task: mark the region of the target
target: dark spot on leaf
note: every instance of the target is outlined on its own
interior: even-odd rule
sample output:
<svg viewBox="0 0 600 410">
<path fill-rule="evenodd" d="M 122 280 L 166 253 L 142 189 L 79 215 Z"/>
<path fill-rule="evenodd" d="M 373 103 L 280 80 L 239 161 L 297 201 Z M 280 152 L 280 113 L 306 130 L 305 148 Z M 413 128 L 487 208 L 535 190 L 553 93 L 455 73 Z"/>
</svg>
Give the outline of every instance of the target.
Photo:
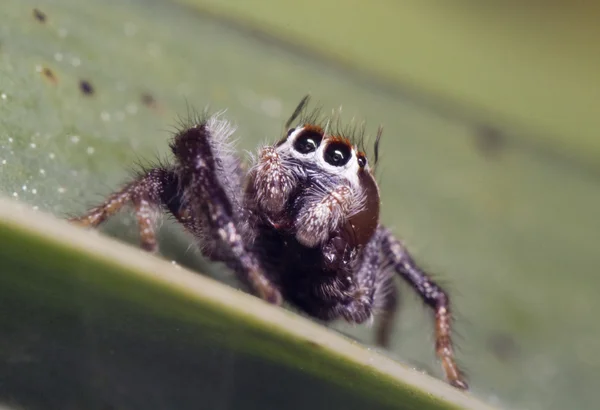
<svg viewBox="0 0 600 410">
<path fill-rule="evenodd" d="M 487 341 L 487 345 L 496 358 L 502 361 L 508 361 L 512 359 L 516 359 L 519 354 L 519 348 L 512 336 L 502 333 L 496 333 L 489 336 Z"/>
<path fill-rule="evenodd" d="M 94 94 L 95 90 L 91 83 L 87 80 L 80 80 L 79 85 L 79 87 L 82 93 L 86 95 L 90 95 Z"/>
<path fill-rule="evenodd" d="M 152 108 L 156 108 L 157 104 L 155 97 L 148 93 L 144 93 L 141 97 L 142 101 L 143 104 L 147 106 Z"/>
<path fill-rule="evenodd" d="M 35 19 L 41 23 L 45 23 L 47 19 L 47 17 L 45 13 L 44 13 L 40 10 L 36 8 L 34 8 L 33 11 L 33 15 Z"/>
<path fill-rule="evenodd" d="M 504 147 L 506 142 L 505 135 L 497 128 L 486 125 L 478 127 L 475 136 L 475 143 L 480 152 L 487 157 L 491 157 L 499 155 Z"/>
<path fill-rule="evenodd" d="M 160 115 L 162 115 L 165 113 L 165 109 L 157 100 L 152 94 L 148 92 L 145 92 L 141 94 L 141 103 L 156 113 Z"/>
<path fill-rule="evenodd" d="M 44 67 L 41 72 L 42 76 L 52 83 L 52 84 L 56 84 L 58 83 L 58 79 L 54 73 L 50 68 L 46 67 Z"/>
</svg>

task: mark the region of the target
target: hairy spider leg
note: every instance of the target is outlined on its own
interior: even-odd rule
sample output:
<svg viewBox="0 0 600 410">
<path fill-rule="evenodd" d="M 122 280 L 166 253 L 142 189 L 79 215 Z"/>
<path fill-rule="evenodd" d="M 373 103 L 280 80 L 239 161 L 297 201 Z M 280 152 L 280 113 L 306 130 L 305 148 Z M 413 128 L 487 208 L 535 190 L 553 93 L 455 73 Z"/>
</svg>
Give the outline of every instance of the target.
<svg viewBox="0 0 600 410">
<path fill-rule="evenodd" d="M 264 274 L 257 258 L 247 247 L 239 230 L 233 214 L 233 207 L 230 199 L 216 174 L 215 165 L 216 159 L 209 139 L 216 137 L 212 134 L 220 125 L 210 126 L 211 121 L 206 121 L 193 127 L 188 128 L 178 133 L 171 145 L 172 150 L 179 162 L 179 177 L 189 181 L 182 195 L 183 201 L 191 210 L 194 215 L 199 215 L 203 212 L 208 218 L 208 224 L 214 238 L 220 240 L 229 250 L 234 259 L 224 258 L 223 262 L 233 269 L 241 280 L 250 286 L 254 292 L 263 299 L 271 303 L 280 305 L 283 301 L 279 291 Z"/>
<path fill-rule="evenodd" d="M 234 220 L 231 202 L 215 174 L 215 160 L 209 140 L 212 136 L 206 120 L 196 126 L 183 130 L 176 135 L 171 147 L 178 161 L 178 165 L 172 168 L 157 167 L 146 172 L 120 190 L 112 194 L 100 205 L 91 209 L 83 215 L 68 219 L 74 224 L 86 227 L 95 227 L 114 215 L 130 201 L 133 205 L 139 226 L 141 247 L 155 253 L 158 249 L 155 232 L 155 225 L 160 209 L 164 207 L 191 233 L 199 239 L 203 239 L 203 232 L 206 227 L 198 225 L 207 222 L 210 233 L 230 250 L 233 260 L 219 255 L 215 258 L 227 264 L 259 297 L 273 304 L 282 304 L 282 298 L 279 291 L 263 273 L 257 258 L 247 248 Z M 181 183 L 185 180 L 189 185 Z"/>
<path fill-rule="evenodd" d="M 386 234 L 384 230 L 378 229 L 364 249 L 362 259 L 356 274 L 357 282 L 357 289 L 352 295 L 352 303 L 345 305 L 340 311 L 341 315 L 348 321 L 360 323 L 371 317 L 375 313 L 379 322 L 376 331 L 376 343 L 383 347 L 389 347 L 392 327 L 397 310 L 398 294 L 392 270 L 382 254 L 381 249 L 382 236 Z"/>
<path fill-rule="evenodd" d="M 155 233 L 155 227 L 161 206 L 164 202 L 164 187 L 171 185 L 175 177 L 167 170 L 157 167 L 126 185 L 120 190 L 111 194 L 102 204 L 91 209 L 82 215 L 68 219 L 71 223 L 84 227 L 96 227 L 117 213 L 131 201 L 138 222 L 141 247 L 146 250 L 154 253 L 158 251 L 158 246 Z"/>
<path fill-rule="evenodd" d="M 441 361 L 447 379 L 451 385 L 464 390 L 468 389 L 468 384 L 455 362 L 451 336 L 451 318 L 449 297 L 416 263 L 407 250 L 393 235 L 387 228 L 379 227 L 382 231 L 381 240 L 381 249 L 388 258 L 398 274 L 410 284 L 417 292 L 426 304 L 435 311 L 435 328 L 436 352 Z"/>
<path fill-rule="evenodd" d="M 344 305 L 340 313 L 348 321 L 357 323 L 361 323 L 373 317 L 374 300 L 378 287 L 384 284 L 378 278 L 379 268 L 381 264 L 381 254 L 376 234 L 365 246 L 362 259 L 356 273 L 356 287 L 351 290 L 350 299 L 351 302 Z"/>
<path fill-rule="evenodd" d="M 394 322 L 397 315 L 398 307 L 398 292 L 397 287 L 391 276 L 386 276 L 387 282 L 382 285 L 382 292 L 386 292 L 381 296 L 382 300 L 378 309 L 378 320 L 379 322 L 376 331 L 376 344 L 389 349 Z M 388 270 L 380 270 L 378 274 L 385 274 Z"/>
</svg>

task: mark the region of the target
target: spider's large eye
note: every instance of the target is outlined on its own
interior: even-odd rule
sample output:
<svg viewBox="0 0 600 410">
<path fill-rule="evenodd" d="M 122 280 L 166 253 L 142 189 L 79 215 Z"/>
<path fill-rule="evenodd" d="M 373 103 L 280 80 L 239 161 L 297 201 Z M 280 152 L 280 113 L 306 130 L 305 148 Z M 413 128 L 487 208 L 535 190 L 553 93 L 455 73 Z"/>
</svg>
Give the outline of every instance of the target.
<svg viewBox="0 0 600 410">
<path fill-rule="evenodd" d="M 343 166 L 347 164 L 351 157 L 351 148 L 347 144 L 340 142 L 333 142 L 329 144 L 325 150 L 324 157 L 325 161 L 331 165 L 336 166 Z"/>
<path fill-rule="evenodd" d="M 294 142 L 294 149 L 299 152 L 303 154 L 307 154 L 316 151 L 320 144 L 322 140 L 322 135 L 318 133 L 309 131 L 301 134 Z"/>
</svg>

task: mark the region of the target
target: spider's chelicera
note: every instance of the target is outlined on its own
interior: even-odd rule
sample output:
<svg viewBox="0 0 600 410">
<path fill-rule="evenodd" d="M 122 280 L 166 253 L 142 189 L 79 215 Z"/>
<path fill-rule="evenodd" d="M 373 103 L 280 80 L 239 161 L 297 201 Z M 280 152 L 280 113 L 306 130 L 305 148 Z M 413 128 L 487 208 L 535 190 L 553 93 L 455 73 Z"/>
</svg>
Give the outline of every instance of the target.
<svg viewBox="0 0 600 410">
<path fill-rule="evenodd" d="M 262 147 L 246 173 L 230 139 L 235 128 L 220 115 L 206 115 L 179 129 L 170 145 L 175 162 L 144 170 L 131 182 L 83 215 L 69 220 L 79 225 L 94 228 L 128 204 L 132 204 L 139 224 L 141 247 L 156 253 L 155 223 L 160 210 L 172 214 L 196 239 L 203 255 L 214 261 L 224 262 L 257 296 L 279 306 L 284 300 L 311 316 L 324 322 L 341 318 L 354 323 L 363 323 L 378 314 L 377 343 L 388 347 L 398 297 L 393 277 L 396 272 L 409 283 L 434 312 L 436 349 L 449 383 L 461 389 L 468 389 L 465 379 L 455 363 L 451 338 L 451 319 L 448 296 L 415 262 L 403 244 L 379 222 L 380 200 L 378 186 L 366 155 L 358 149 L 363 141 L 352 141 L 347 133 L 333 129 L 330 121 L 306 110 L 306 96 L 286 124 L 287 133 L 275 144 Z M 381 131 L 374 144 L 374 158 L 376 163 Z"/>
</svg>

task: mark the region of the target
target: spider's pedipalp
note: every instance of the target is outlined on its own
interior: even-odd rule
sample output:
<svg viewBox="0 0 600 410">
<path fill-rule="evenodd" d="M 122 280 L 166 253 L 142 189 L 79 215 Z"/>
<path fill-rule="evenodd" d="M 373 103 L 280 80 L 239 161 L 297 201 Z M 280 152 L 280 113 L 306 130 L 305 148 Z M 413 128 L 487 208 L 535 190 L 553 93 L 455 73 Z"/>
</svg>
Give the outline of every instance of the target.
<svg viewBox="0 0 600 410">
<path fill-rule="evenodd" d="M 287 201 L 292 191 L 297 185 L 297 175 L 284 165 L 285 160 L 275 147 L 267 146 L 260 150 L 258 161 L 253 170 L 253 175 L 252 184 L 256 194 L 256 199 L 262 211 L 274 216 L 283 211 Z"/>
<path fill-rule="evenodd" d="M 321 188 L 312 188 L 310 193 L 306 195 L 304 201 L 305 205 L 301 209 L 296 220 L 296 237 L 300 243 L 307 247 L 312 248 L 323 243 L 328 239 L 330 234 L 338 228 L 351 215 L 360 211 L 364 203 L 364 199 L 361 192 L 346 184 L 341 184 L 328 191 Z"/>
</svg>

